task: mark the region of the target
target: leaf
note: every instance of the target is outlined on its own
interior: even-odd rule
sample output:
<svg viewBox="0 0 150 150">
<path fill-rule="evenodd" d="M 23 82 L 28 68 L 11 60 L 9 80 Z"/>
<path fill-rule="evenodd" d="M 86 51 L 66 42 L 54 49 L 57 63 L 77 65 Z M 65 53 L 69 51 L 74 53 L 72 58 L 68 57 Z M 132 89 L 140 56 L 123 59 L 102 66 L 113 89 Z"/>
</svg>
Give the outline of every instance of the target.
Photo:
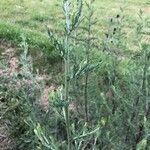
<svg viewBox="0 0 150 150">
<path fill-rule="evenodd" d="M 82 10 L 83 4 L 82 0 L 78 0 L 77 3 L 80 3 L 78 8 L 76 9 L 78 9 L 76 13 L 77 14 L 73 16 L 76 16 L 73 18 L 72 25 L 72 29 L 73 31 L 76 27 L 77 29 L 77 25 L 78 26 L 80 21 L 78 20 L 80 19 Z"/>
<path fill-rule="evenodd" d="M 142 150 L 146 149 L 147 143 L 147 138 L 146 140 L 145 138 L 141 140 L 137 146 L 137 150 Z"/>
<path fill-rule="evenodd" d="M 91 135 L 97 133 L 95 132 L 99 131 L 100 128 L 99 127 L 97 128 L 96 129 L 92 131 L 81 135 L 73 138 L 75 140 L 82 138 L 84 138 Z"/>
<path fill-rule="evenodd" d="M 50 144 L 49 140 L 47 139 L 43 131 L 42 132 L 41 124 L 40 126 L 39 122 L 34 130 L 35 135 L 36 135 L 41 142 L 43 146 L 44 146 L 51 149 L 51 150 L 55 150 Z"/>
<path fill-rule="evenodd" d="M 54 36 L 53 31 L 52 33 L 48 27 L 46 27 L 47 31 L 48 34 L 51 41 L 54 46 L 55 49 L 61 53 L 59 54 L 63 57 L 65 54 L 65 50 L 63 44 Z"/>
</svg>

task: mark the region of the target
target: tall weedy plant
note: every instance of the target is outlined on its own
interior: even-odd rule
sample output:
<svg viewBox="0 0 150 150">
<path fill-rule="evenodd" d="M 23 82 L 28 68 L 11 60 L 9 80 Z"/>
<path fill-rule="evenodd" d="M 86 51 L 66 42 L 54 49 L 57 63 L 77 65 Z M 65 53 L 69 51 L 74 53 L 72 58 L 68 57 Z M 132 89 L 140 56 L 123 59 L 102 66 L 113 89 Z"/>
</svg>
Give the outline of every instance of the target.
<svg viewBox="0 0 150 150">
<path fill-rule="evenodd" d="M 66 102 L 63 108 L 64 115 L 66 127 L 68 144 L 68 150 L 72 149 L 71 148 L 71 138 L 70 123 L 69 110 L 70 96 L 69 92 L 70 86 L 70 81 L 71 77 L 70 73 L 71 69 L 70 57 L 71 45 L 71 36 L 73 33 L 77 28 L 80 22 L 80 18 L 82 10 L 82 4 L 83 6 L 82 0 L 78 0 L 74 3 L 70 0 L 64 0 L 63 3 L 63 8 L 65 19 L 65 25 L 64 38 L 63 42 L 61 42 L 56 38 L 55 38 L 53 34 L 48 30 L 49 35 L 56 49 L 60 51 L 62 55 L 64 62 L 65 70 L 64 77 L 65 77 L 64 82 L 62 97 L 65 102 Z M 77 6 L 76 11 L 73 11 L 73 7 L 76 2 Z"/>
<path fill-rule="evenodd" d="M 75 17 L 71 18 L 71 16 L 70 5 L 72 4 L 70 0 L 64 0 L 63 4 L 64 8 L 64 14 L 66 19 L 65 32 L 65 38 L 64 45 L 65 53 L 64 57 L 65 71 L 65 76 L 64 93 L 64 100 L 68 102 L 68 104 L 69 104 L 69 92 L 70 76 L 70 51 L 71 49 L 69 45 L 70 39 L 70 37 L 72 33 L 78 26 L 82 8 L 82 0 L 77 0 L 78 5 L 79 7 L 75 14 L 73 16 Z M 65 119 L 66 123 L 67 136 L 68 142 L 68 150 L 72 149 L 71 148 L 71 134 L 70 129 L 69 112 L 68 106 L 67 104 L 64 108 Z"/>
</svg>

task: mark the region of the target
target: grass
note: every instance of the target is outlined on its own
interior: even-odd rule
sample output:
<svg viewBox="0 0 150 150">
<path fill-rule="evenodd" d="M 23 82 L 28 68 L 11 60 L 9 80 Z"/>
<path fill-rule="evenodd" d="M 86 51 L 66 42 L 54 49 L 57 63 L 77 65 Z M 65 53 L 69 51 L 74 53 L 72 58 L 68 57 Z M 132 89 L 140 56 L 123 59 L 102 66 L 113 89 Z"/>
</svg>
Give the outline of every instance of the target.
<svg viewBox="0 0 150 150">
<path fill-rule="evenodd" d="M 1 17 L 0 24 L 0 40 L 3 40 L 8 41 L 16 45 L 20 44 L 21 40 L 21 34 L 25 34 L 27 37 L 27 41 L 30 47 L 30 51 L 33 55 L 39 51 L 39 50 L 45 53 L 46 51 L 46 54 L 51 62 L 57 61 L 57 60 L 59 56 L 53 51 L 53 47 L 50 43 L 45 28 L 45 24 L 46 24 L 54 18 L 50 17 L 55 15 L 51 15 L 51 8 L 50 11 L 44 11 L 47 9 L 51 6 L 51 3 L 48 4 L 48 1 L 45 3 L 41 1 L 36 2 L 34 1 L 24 1 L 13 0 L 15 1 L 10 0 L 4 1 L 6 0 L 2 0 L 1 2 L 0 0 L 0 19 Z"/>
<path fill-rule="evenodd" d="M 1 20 L 0 22 L 4 22 L 10 23 L 15 26 L 17 25 L 26 29 L 33 30 L 37 32 L 42 32 L 42 34 L 45 34 L 45 24 L 49 26 L 53 29 L 59 30 L 62 26 L 61 21 L 57 21 L 63 18 L 62 17 L 61 1 L 57 0 L 50 1 L 48 0 L 36 0 L 38 1 L 30 0 L 21 0 L 23 1 L 15 0 L 1 0 L 0 3 L 0 16 Z M 97 19 L 98 17 L 99 23 L 96 29 L 101 31 L 101 28 L 104 28 L 107 23 L 107 18 L 111 17 L 115 15 L 119 12 L 119 8 L 121 7 L 125 7 L 125 13 L 131 16 L 130 21 L 131 23 L 137 16 L 137 14 L 140 9 L 142 9 L 148 17 L 149 11 L 148 12 L 149 6 L 149 0 L 141 0 L 143 1 L 137 0 L 129 0 L 125 3 L 123 3 L 123 0 L 113 0 L 115 1 L 107 0 L 101 0 L 103 1 L 96 0 L 95 4 L 96 14 Z"/>
<path fill-rule="evenodd" d="M 50 0 L 36 0 L 38 1 L 30 0 L 1 0 L 0 3 L 0 39 L 5 39 L 16 43 L 16 44 L 20 43 L 20 36 L 21 32 L 25 32 L 25 34 L 31 38 L 27 40 L 34 49 L 40 49 L 51 52 L 52 50 L 51 45 L 50 47 L 45 27 L 45 25 L 59 33 L 62 31 L 63 22 L 61 21 L 63 18 L 61 6 L 62 2 L 58 0 L 48 1 Z M 128 29 L 133 28 L 135 22 L 138 15 L 137 15 L 140 9 L 144 10 L 145 16 L 148 16 L 150 10 L 149 6 L 150 6 L 149 0 L 127 0 L 125 4 L 122 0 L 113 0 L 115 1 L 107 0 L 96 0 L 94 7 L 95 11 L 95 15 L 98 19 L 97 25 L 95 28 L 95 32 L 101 36 L 107 28 L 109 18 L 116 16 L 116 14 L 120 13 L 120 7 L 125 8 L 124 14 L 127 16 L 126 21 L 126 26 Z"/>
<path fill-rule="evenodd" d="M 54 9 L 55 4 L 56 6 L 56 1 L 50 2 L 52 1 L 45 0 L 47 1 L 39 1 L 30 0 L 32 1 L 25 0 L 21 1 L 15 0 L 14 1 L 10 0 L 4 1 L 6 0 L 2 0 L 0 3 L 0 12 L 1 12 L 0 16 L 1 20 L 12 24 L 14 25 L 18 24 L 21 27 L 28 28 L 26 29 L 36 30 L 40 32 L 43 32 L 45 29 L 44 25 L 47 24 L 53 24 L 57 17 L 55 17 L 57 9 Z M 29 23 L 37 25 L 32 27 L 31 26 L 26 24 L 25 26 L 18 21 L 21 21 L 24 20 Z"/>
<path fill-rule="evenodd" d="M 14 42 L 19 44 L 21 41 L 21 34 L 25 34 L 27 37 L 29 45 L 31 45 L 36 46 L 33 48 L 38 48 L 42 50 L 44 50 L 44 49 L 48 51 L 52 50 L 52 47 L 51 49 L 50 44 L 48 38 L 44 35 L 38 32 L 33 31 L 29 31 L 25 30 L 18 26 L 14 26 L 10 24 L 5 23 L 1 23 L 0 26 L 0 36 L 1 40 L 2 38 L 6 40 Z"/>
</svg>

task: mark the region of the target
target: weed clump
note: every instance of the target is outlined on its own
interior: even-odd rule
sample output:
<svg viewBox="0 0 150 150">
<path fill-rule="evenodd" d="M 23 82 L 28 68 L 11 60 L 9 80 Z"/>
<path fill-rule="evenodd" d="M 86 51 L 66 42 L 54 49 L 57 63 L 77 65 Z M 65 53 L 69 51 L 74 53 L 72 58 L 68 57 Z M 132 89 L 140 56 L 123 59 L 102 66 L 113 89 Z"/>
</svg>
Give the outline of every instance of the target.
<svg viewBox="0 0 150 150">
<path fill-rule="evenodd" d="M 3 60 L 1 64 L 0 75 L 1 82 L 0 85 L 0 95 L 3 107 L 3 111 L 1 118 L 8 120 L 8 124 L 12 132 L 10 132 L 15 141 L 17 141 L 15 149 L 33 149 L 45 150 L 50 149 L 54 150 L 65 149 L 71 150 L 90 149 L 134 149 L 149 149 L 150 145 L 149 140 L 149 136 L 150 122 L 149 118 L 150 112 L 150 83 L 150 56 L 149 45 L 144 39 L 143 30 L 148 26 L 142 12 L 139 13 L 139 20 L 133 37 L 129 38 L 125 29 L 124 20 L 125 16 L 123 16 L 122 11 L 110 19 L 106 33 L 102 36 L 100 41 L 93 29 L 97 22 L 94 16 L 94 1 L 86 2 L 79 0 L 73 2 L 70 0 L 63 0 L 63 9 L 65 18 L 64 25 L 63 36 L 61 37 L 47 27 L 47 32 L 54 49 L 62 59 L 62 65 L 63 69 L 62 78 L 57 86 L 53 84 L 47 84 L 52 80 L 41 79 L 38 72 L 33 72 L 32 59 L 28 53 L 28 45 L 23 35 L 21 45 L 24 52 L 19 58 L 10 57 L 9 63 Z M 136 46 L 136 53 L 129 50 Z M 84 4 L 86 7 L 84 11 Z M 86 11 L 85 15 L 82 13 Z"/>
</svg>

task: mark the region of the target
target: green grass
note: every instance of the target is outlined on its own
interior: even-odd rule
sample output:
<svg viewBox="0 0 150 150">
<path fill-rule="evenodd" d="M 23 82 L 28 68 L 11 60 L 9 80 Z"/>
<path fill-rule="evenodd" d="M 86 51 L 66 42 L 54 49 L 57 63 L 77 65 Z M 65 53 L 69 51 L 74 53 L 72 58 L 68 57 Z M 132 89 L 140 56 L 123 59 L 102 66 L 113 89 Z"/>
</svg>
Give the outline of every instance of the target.
<svg viewBox="0 0 150 150">
<path fill-rule="evenodd" d="M 12 24 L 13 25 L 18 25 L 21 27 L 25 28 L 39 32 L 45 33 L 45 24 L 49 26 L 54 29 L 59 30 L 62 25 L 60 19 L 62 19 L 62 12 L 61 3 L 63 3 L 59 0 L 55 0 L 51 1 L 47 0 L 17 0 L 1 0 L 0 3 L 0 15 L 1 21 L 4 21 Z M 97 29 L 101 30 L 101 27 L 104 27 L 106 24 L 107 18 L 111 17 L 115 15 L 119 12 L 120 7 L 125 7 L 125 14 L 130 15 L 131 17 L 130 21 L 133 21 L 137 16 L 138 11 L 141 9 L 144 11 L 147 16 L 148 16 L 150 7 L 149 9 L 150 3 L 149 5 L 149 0 L 129 0 L 125 3 L 121 0 L 96 0 L 95 4 L 96 16 L 98 18 L 99 22 Z"/>
<path fill-rule="evenodd" d="M 41 1 L 37 1 L 35 2 L 34 0 L 30 1 L 24 0 L 1 0 L 0 3 L 0 19 L 1 17 L 0 24 L 0 40 L 3 40 L 11 42 L 16 45 L 20 44 L 21 40 L 21 34 L 25 34 L 26 35 L 28 44 L 29 44 L 31 53 L 35 54 L 35 51 L 39 51 L 38 50 L 46 52 L 48 59 L 52 62 L 58 58 L 57 52 L 53 52 L 53 47 L 50 43 L 48 36 L 46 32 L 45 25 L 46 24 L 53 19 L 54 13 L 52 16 L 51 9 L 49 10 L 47 9 L 51 7 L 51 2 L 46 1 L 46 3 Z"/>
<path fill-rule="evenodd" d="M 57 57 L 55 52 L 53 51 L 53 47 L 51 46 L 46 32 L 45 25 L 61 34 L 63 23 L 63 14 L 61 6 L 62 1 L 58 0 L 30 0 L 0 0 L 0 39 L 4 39 L 10 41 L 14 43 L 19 44 L 21 40 L 20 36 L 23 32 L 27 36 L 28 42 L 32 49 L 39 49 L 45 51 L 49 53 L 48 55 L 52 57 Z M 96 34 L 102 35 L 107 28 L 109 18 L 116 16 L 116 14 L 120 13 L 120 7 L 125 8 L 123 13 L 126 17 L 126 26 L 129 30 L 134 27 L 134 23 L 137 19 L 139 10 L 142 9 L 147 17 L 150 11 L 150 5 L 149 0 L 126 0 L 126 3 L 122 2 L 125 0 L 96 0 L 94 5 L 95 9 L 95 16 L 98 20 L 97 26 L 95 28 Z"/>
<path fill-rule="evenodd" d="M 28 1 L 30 0 L 21 0 L 23 1 L 17 0 L 1 0 L 0 3 L 0 15 L 1 21 L 4 21 L 12 24 L 15 25 L 17 24 L 22 27 L 25 28 L 38 31 L 44 33 L 42 32 L 46 30 L 45 29 L 44 25 L 46 24 L 50 24 L 55 25 L 54 22 L 56 22 L 57 17 L 57 11 L 61 10 L 59 9 L 57 9 L 57 1 L 41 0 L 33 1 L 35 0 Z M 21 21 L 24 20 L 27 22 L 28 22 L 28 26 L 27 23 L 24 27 L 24 24 L 20 24 L 19 22 Z M 35 24 L 35 26 L 31 27 L 29 23 Z"/>
<path fill-rule="evenodd" d="M 16 26 L 6 23 L 1 23 L 0 26 L 0 40 L 10 41 L 11 42 L 16 44 L 20 44 L 22 39 L 21 40 L 21 36 L 22 34 L 26 36 L 28 44 L 29 44 L 31 50 L 33 50 L 32 53 L 35 50 L 41 50 L 41 51 L 46 53 L 47 55 L 48 53 L 48 58 L 52 59 L 57 57 L 56 52 L 54 55 L 53 47 L 50 43 L 49 38 L 45 35 L 39 32 L 26 30 L 27 29 L 23 29 L 17 25 Z"/>
</svg>

